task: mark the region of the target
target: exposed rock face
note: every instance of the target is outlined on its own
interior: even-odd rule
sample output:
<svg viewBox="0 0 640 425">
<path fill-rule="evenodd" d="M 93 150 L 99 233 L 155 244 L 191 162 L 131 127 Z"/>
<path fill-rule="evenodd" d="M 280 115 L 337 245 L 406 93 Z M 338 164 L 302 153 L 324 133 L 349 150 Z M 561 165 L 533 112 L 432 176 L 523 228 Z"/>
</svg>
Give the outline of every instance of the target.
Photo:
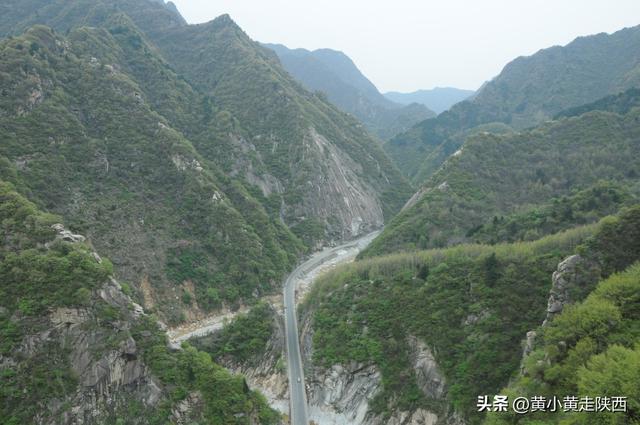
<svg viewBox="0 0 640 425">
<path fill-rule="evenodd" d="M 412 336 L 407 339 L 411 350 L 411 358 L 418 386 L 428 398 L 437 399 L 441 399 L 445 396 L 446 384 L 444 376 L 440 371 L 432 352 L 426 344 L 415 337 Z"/>
<path fill-rule="evenodd" d="M 73 425 L 102 423 L 113 410 L 134 400 L 146 408 L 153 408 L 163 396 L 163 391 L 139 355 L 138 347 L 130 332 L 132 323 L 146 313 L 123 292 L 119 282 L 110 279 L 91 294 L 91 300 L 85 307 L 71 308 L 65 307 L 52 309 L 48 315 L 31 322 L 32 332 L 24 336 L 21 343 L 6 357 L 0 356 L 0 370 L 15 367 L 23 362 L 39 358 L 45 353 L 63 353 L 77 381 L 75 392 L 63 398 L 50 400 L 46 406 L 42 406 L 34 419 L 35 423 L 45 425 Z M 60 224 L 56 224 L 51 227 L 56 231 L 56 239 L 74 243 L 81 243 L 85 240 L 84 236 L 71 233 Z M 100 318 L 98 310 L 105 306 L 118 314 L 108 323 L 104 323 L 104 318 Z M 103 260 L 93 251 L 93 259 L 99 263 Z M 134 417 L 131 423 L 139 423 Z M 19 321 L 21 317 L 17 316 L 13 319 Z M 45 247 L 52 246 L 48 242 Z"/>
<path fill-rule="evenodd" d="M 232 372 L 244 375 L 249 388 L 258 390 L 265 395 L 271 407 L 285 414 L 289 414 L 289 393 L 287 372 L 283 362 L 286 357 L 285 352 L 285 341 L 283 317 L 274 313 L 274 331 L 267 345 L 264 355 L 257 364 L 249 365 L 241 365 L 229 360 L 222 359 L 221 364 L 231 370 Z M 282 368 L 278 365 L 282 363 Z"/>
<path fill-rule="evenodd" d="M 331 218 L 339 220 L 329 231 L 336 234 L 342 238 L 349 238 L 383 226 L 384 220 L 382 205 L 377 192 L 364 179 L 359 176 L 363 171 L 362 166 L 354 161 L 350 156 L 313 129 L 311 129 L 305 144 L 307 151 L 305 160 L 314 167 L 314 171 L 311 175 L 311 179 L 307 183 L 308 188 L 302 205 L 297 208 L 296 215 L 301 216 L 317 217 L 326 220 L 330 223 Z"/>
<path fill-rule="evenodd" d="M 560 262 L 557 269 L 552 276 L 552 286 L 548 300 L 547 315 L 543 323 L 544 326 L 563 310 L 564 306 L 569 303 L 573 302 L 572 293 L 589 284 L 594 282 L 600 274 L 598 265 L 591 261 L 586 259 L 579 255 L 573 255 Z"/>
<path fill-rule="evenodd" d="M 374 418 L 367 422 L 367 425 L 435 425 L 438 421 L 438 415 L 423 409 L 418 409 L 414 412 L 398 412 L 388 419 L 386 419 L 379 417 Z"/>
<path fill-rule="evenodd" d="M 267 172 L 264 158 L 254 144 L 242 137 L 232 135 L 231 140 L 235 155 L 232 175 L 243 175 L 248 182 L 259 187 L 265 197 L 275 193 L 284 194 L 303 185 L 302 195 L 296 202 L 284 201 L 281 207 L 281 220 L 290 225 L 312 217 L 325 225 L 327 240 L 349 239 L 382 226 L 384 222 L 382 203 L 379 191 L 370 185 L 364 175 L 363 167 L 346 152 L 318 132 L 314 128 L 310 128 L 307 135 L 302 142 L 303 156 L 300 164 L 291 164 L 292 177 L 288 181 L 280 180 Z M 273 140 L 273 149 L 276 149 L 278 142 Z M 385 170 L 379 170 L 383 175 Z"/>
<path fill-rule="evenodd" d="M 54 400 L 36 418 L 37 424 L 89 424 L 100 423 L 112 409 L 126 401 L 135 400 L 145 407 L 151 408 L 157 404 L 162 396 L 162 390 L 159 383 L 155 380 L 139 355 L 135 340 L 129 334 L 130 321 L 120 320 L 114 323 L 116 330 L 107 333 L 104 327 L 96 326 L 97 317 L 91 308 L 59 308 L 52 311 L 48 318 L 50 325 L 36 335 L 27 336 L 17 351 L 23 356 L 30 357 L 38 355 L 43 346 L 52 344 L 67 352 L 71 368 L 77 377 L 78 385 L 75 393 L 66 399 Z M 115 309 L 128 309 L 133 317 L 143 314 L 142 309 L 121 292 L 120 287 L 116 281 L 110 280 L 95 294 Z M 56 412 L 64 403 L 72 406 L 59 419 L 49 413 Z M 122 335 L 112 348 L 106 348 L 115 335 Z"/>
<path fill-rule="evenodd" d="M 84 242 L 86 238 L 82 235 L 74 234 L 68 230 L 61 224 L 55 224 L 51 227 L 57 232 L 56 240 L 62 240 L 68 242 L 74 243 L 79 242 Z"/>
<path fill-rule="evenodd" d="M 188 169 L 192 169 L 198 172 L 204 171 L 201 165 L 196 159 L 190 159 L 178 154 L 174 154 L 171 158 L 172 161 L 178 170 L 182 171 L 186 171 Z"/>
<path fill-rule="evenodd" d="M 326 371 L 321 368 L 313 368 L 313 373 L 306 376 L 310 414 L 310 418 L 320 424 L 367 424 L 368 402 L 378 393 L 381 382 L 381 374 L 374 365 L 365 365 L 357 363 L 352 363 L 346 366 L 334 365 Z"/>
<path fill-rule="evenodd" d="M 601 272 L 599 264 L 593 260 L 585 258 L 577 254 L 568 257 L 558 264 L 557 270 L 552 275 L 552 286 L 547 305 L 547 314 L 541 326 L 546 326 L 554 317 L 561 313 L 566 305 L 575 301 L 575 296 L 596 283 L 600 276 Z M 523 354 L 520 369 L 521 373 L 525 372 L 524 363 L 525 359 L 532 353 L 535 347 L 537 332 L 533 330 L 527 333 L 523 345 Z"/>
<path fill-rule="evenodd" d="M 312 349 L 313 331 L 311 324 L 311 315 L 307 314 L 302 323 L 301 344 L 307 386 L 310 420 L 323 425 L 407 425 L 464 424 L 463 420 L 454 412 L 436 412 L 420 409 L 411 412 L 403 411 L 394 411 L 391 417 L 375 416 L 369 410 L 369 401 L 373 399 L 380 390 L 382 375 L 375 365 L 369 364 L 351 363 L 347 365 L 334 365 L 328 369 L 312 365 Z M 410 358 L 416 378 L 416 382 L 427 398 L 437 401 L 444 401 L 447 392 L 446 381 L 436 362 L 433 352 L 426 344 L 411 335 L 407 340 L 410 350 Z"/>
<path fill-rule="evenodd" d="M 171 418 L 174 423 L 178 425 L 189 425 L 194 417 L 193 413 L 201 407 L 202 403 L 202 395 L 198 392 L 193 392 L 188 395 L 188 397 L 178 403 L 172 410 Z"/>
<path fill-rule="evenodd" d="M 311 314 L 307 314 L 301 324 L 301 348 L 305 373 L 310 420 L 323 425 L 358 425 L 367 423 L 368 403 L 375 396 L 379 389 L 381 381 L 381 374 L 374 365 L 368 365 L 353 363 L 346 365 L 335 365 L 328 369 L 322 367 L 314 366 L 312 361 L 313 349 L 312 345 L 313 337 L 313 330 L 311 326 Z"/>
</svg>

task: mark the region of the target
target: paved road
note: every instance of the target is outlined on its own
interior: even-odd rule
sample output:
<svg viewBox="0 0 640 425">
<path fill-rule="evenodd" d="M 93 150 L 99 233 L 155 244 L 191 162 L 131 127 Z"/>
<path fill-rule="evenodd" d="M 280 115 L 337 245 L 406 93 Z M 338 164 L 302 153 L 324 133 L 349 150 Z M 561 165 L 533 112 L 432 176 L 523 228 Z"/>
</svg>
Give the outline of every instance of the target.
<svg viewBox="0 0 640 425">
<path fill-rule="evenodd" d="M 312 274 L 329 262 L 335 264 L 353 259 L 355 255 L 367 246 L 380 232 L 377 231 L 361 238 L 337 247 L 326 249 L 316 254 L 295 269 L 286 279 L 284 289 L 284 296 L 287 357 L 290 395 L 290 411 L 291 425 L 308 425 L 308 419 L 307 402 L 302 364 L 297 320 L 295 308 L 295 291 L 297 286 L 307 275 Z"/>
</svg>

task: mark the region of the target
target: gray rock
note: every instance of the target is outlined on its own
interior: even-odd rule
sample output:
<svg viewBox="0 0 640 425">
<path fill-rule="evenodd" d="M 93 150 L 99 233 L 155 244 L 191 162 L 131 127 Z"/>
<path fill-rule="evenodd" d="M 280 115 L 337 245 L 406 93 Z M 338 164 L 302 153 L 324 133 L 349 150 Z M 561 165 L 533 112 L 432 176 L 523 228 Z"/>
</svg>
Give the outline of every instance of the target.
<svg viewBox="0 0 640 425">
<path fill-rule="evenodd" d="M 89 315 L 88 311 L 83 309 L 69 308 L 59 308 L 50 313 L 50 320 L 54 326 L 65 326 L 77 325 L 81 324 L 85 322 L 89 319 Z"/>
<path fill-rule="evenodd" d="M 65 229 L 63 224 L 58 223 L 51 226 L 57 233 L 56 240 L 62 240 L 67 242 L 76 243 L 82 243 L 87 239 L 83 235 L 75 234 Z M 48 247 L 48 244 L 44 245 Z"/>
<path fill-rule="evenodd" d="M 379 392 L 381 383 L 381 372 L 373 365 L 367 365 L 356 363 L 345 365 L 333 365 L 330 369 L 314 368 L 312 373 L 306 377 L 308 388 L 308 399 L 311 419 L 319 423 L 329 423 L 330 417 L 337 423 L 366 424 L 370 401 Z"/>
<path fill-rule="evenodd" d="M 547 314 L 542 324 L 543 327 L 548 325 L 553 318 L 562 312 L 566 305 L 575 301 L 571 298 L 573 293 L 585 287 L 596 283 L 600 277 L 601 271 L 599 264 L 592 260 L 588 259 L 576 254 L 568 257 L 559 263 L 556 270 L 552 275 L 552 285 L 547 304 Z M 526 335 L 520 369 L 520 373 L 525 373 L 524 364 L 527 357 L 534 351 L 537 334 L 535 331 L 529 331 Z"/>
<path fill-rule="evenodd" d="M 586 259 L 579 255 L 573 255 L 568 257 L 559 264 L 556 271 L 552 274 L 552 286 L 549 297 L 547 307 L 547 315 L 543 323 L 544 326 L 563 310 L 565 305 L 574 301 L 571 298 L 571 293 L 581 287 L 592 283 L 597 279 L 600 274 L 598 265 L 592 261 Z"/>
<path fill-rule="evenodd" d="M 288 379 L 286 369 L 281 369 L 277 366 L 280 360 L 286 358 L 285 353 L 285 342 L 283 318 L 273 308 L 274 324 L 274 331 L 268 342 L 263 355 L 258 362 L 250 365 L 236 363 L 230 359 L 221 359 L 221 364 L 232 371 L 234 373 L 243 375 L 249 388 L 258 390 L 263 393 L 272 407 L 284 413 L 288 413 L 289 403 Z"/>
<path fill-rule="evenodd" d="M 69 364 L 78 382 L 75 392 L 67 396 L 49 400 L 46 405 L 40 406 L 33 423 L 40 425 L 73 425 L 105 423 L 107 418 L 115 409 L 131 400 L 136 400 L 143 406 L 152 410 L 163 398 L 163 390 L 142 360 L 135 340 L 127 333 L 135 314 L 130 309 L 130 298 L 121 292 L 119 284 L 114 280 L 109 280 L 98 290 L 94 292 L 90 306 L 83 308 L 58 308 L 51 311 L 46 319 L 41 322 L 42 331 L 24 337 L 20 344 L 9 356 L 0 358 L 0 369 L 17 366 L 26 359 L 42 354 L 43 347 L 48 350 L 57 347 L 68 356 Z M 104 302 L 121 311 L 126 320 L 119 321 L 121 333 L 113 334 L 113 328 L 102 326 L 93 305 Z M 122 339 L 114 349 L 112 338 L 121 335 Z M 56 226 L 58 231 L 62 226 Z"/>
<path fill-rule="evenodd" d="M 367 425 L 435 425 L 438 421 L 438 417 L 435 413 L 422 409 L 418 409 L 413 412 L 408 412 L 404 411 L 393 414 L 390 418 L 378 417 L 370 419 L 367 423 Z"/>
<path fill-rule="evenodd" d="M 415 373 L 417 384 L 428 398 L 437 399 L 441 399 L 445 395 L 446 383 L 444 376 L 441 372 L 433 354 L 429 347 L 424 343 L 415 337 L 411 336 L 408 339 L 408 343 L 411 350 L 410 357 Z"/>
<path fill-rule="evenodd" d="M 198 392 L 191 392 L 187 397 L 176 404 L 173 408 L 171 412 L 171 418 L 175 424 L 180 425 L 186 425 L 192 423 L 191 416 L 192 412 L 200 405 L 202 404 L 202 395 Z"/>
</svg>

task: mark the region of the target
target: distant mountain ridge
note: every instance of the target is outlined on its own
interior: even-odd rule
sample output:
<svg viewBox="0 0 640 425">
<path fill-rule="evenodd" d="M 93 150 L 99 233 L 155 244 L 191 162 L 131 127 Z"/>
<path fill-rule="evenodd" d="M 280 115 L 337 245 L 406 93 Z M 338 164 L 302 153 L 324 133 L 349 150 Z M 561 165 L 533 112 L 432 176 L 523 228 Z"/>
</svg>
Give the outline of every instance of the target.
<svg viewBox="0 0 640 425">
<path fill-rule="evenodd" d="M 264 44 L 264 46 L 275 51 L 285 69 L 295 78 L 308 89 L 325 93 L 329 100 L 344 111 L 350 113 L 363 122 L 372 133 L 385 140 L 409 128 L 416 123 L 424 119 L 435 116 L 434 112 L 420 104 L 403 105 L 393 102 L 382 95 L 371 81 L 366 78 L 349 57 L 342 52 L 329 49 L 320 49 L 312 51 L 304 49 L 290 49 L 280 44 Z"/>
<path fill-rule="evenodd" d="M 467 90 L 450 87 L 438 87 L 428 90 L 420 90 L 408 93 L 396 92 L 390 92 L 384 93 L 384 96 L 391 101 L 402 104 L 418 103 L 426 106 L 438 114 L 447 110 L 457 103 L 467 99 L 474 95 L 475 91 L 471 90 Z"/>
<path fill-rule="evenodd" d="M 274 50 L 281 59 L 284 58 L 288 61 L 290 56 L 306 60 L 312 60 L 318 62 L 325 68 L 324 70 L 336 77 L 342 82 L 356 89 L 365 94 L 368 99 L 375 103 L 388 108 L 396 108 L 400 106 L 389 100 L 384 97 L 370 80 L 360 71 L 352 60 L 347 55 L 340 51 L 326 48 L 311 51 L 303 48 L 289 49 L 285 46 L 281 44 L 264 44 L 264 46 Z"/>
<path fill-rule="evenodd" d="M 568 196 L 572 191 L 589 189 L 601 181 L 611 181 L 637 194 L 639 189 L 640 146 L 637 142 L 640 131 L 640 98 L 635 88 L 620 95 L 606 97 L 576 112 L 569 111 L 558 119 L 524 131 L 499 134 L 482 132 L 469 136 L 460 149 L 445 162 L 429 179 L 363 254 L 369 256 L 446 246 L 475 241 L 475 234 L 495 216 L 526 212 L 534 205 L 542 205 L 555 197 Z M 568 211 L 566 216 L 574 218 L 574 212 Z"/>
<path fill-rule="evenodd" d="M 497 123 L 516 129 L 522 129 L 540 124 L 564 110 L 592 102 L 609 95 L 614 95 L 631 88 L 640 86 L 640 26 L 623 29 L 612 34 L 600 34 L 578 38 L 564 47 L 556 46 L 541 50 L 531 56 L 517 58 L 505 66 L 501 73 L 483 86 L 473 98 L 459 103 L 434 119 L 427 119 L 389 141 L 385 145 L 385 149 L 403 171 L 416 183 L 421 183 L 434 173 L 447 157 L 457 151 L 465 139 L 459 135 L 465 131 L 484 124 Z"/>
</svg>

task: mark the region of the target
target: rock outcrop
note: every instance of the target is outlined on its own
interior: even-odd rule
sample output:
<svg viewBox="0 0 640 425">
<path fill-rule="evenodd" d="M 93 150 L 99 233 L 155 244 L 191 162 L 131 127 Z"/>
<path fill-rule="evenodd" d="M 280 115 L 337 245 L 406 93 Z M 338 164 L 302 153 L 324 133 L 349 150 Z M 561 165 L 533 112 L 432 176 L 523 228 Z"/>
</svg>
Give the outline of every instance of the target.
<svg viewBox="0 0 640 425">
<path fill-rule="evenodd" d="M 274 331 L 268 342 L 264 353 L 258 362 L 250 365 L 246 364 L 240 364 L 230 359 L 221 359 L 221 364 L 233 372 L 241 374 L 244 376 L 248 385 L 252 389 L 259 390 L 267 399 L 271 407 L 285 414 L 289 414 L 289 393 L 287 372 L 284 361 L 286 357 L 285 350 L 285 346 L 284 325 L 282 316 L 278 315 L 274 309 Z"/>
<path fill-rule="evenodd" d="M 548 300 L 547 315 L 543 323 L 543 327 L 562 311 L 565 305 L 575 301 L 575 294 L 585 287 L 594 283 L 600 275 L 598 265 L 592 261 L 585 258 L 579 255 L 572 255 L 561 262 L 552 276 L 552 286 Z"/>
<path fill-rule="evenodd" d="M 557 269 L 552 275 L 552 285 L 547 304 L 547 313 L 542 325 L 543 327 L 552 321 L 554 317 L 561 313 L 566 305 L 575 301 L 585 295 L 586 291 L 594 285 L 601 275 L 601 269 L 599 265 L 596 261 L 584 257 L 578 254 L 574 254 L 566 258 L 558 264 Z M 525 359 L 534 351 L 538 333 L 534 330 L 527 332 L 526 337 L 523 343 L 523 354 L 520 369 L 521 373 L 525 372 L 524 363 Z"/>
<path fill-rule="evenodd" d="M 322 218 L 327 222 L 329 233 L 339 239 L 349 239 L 376 229 L 382 227 L 384 220 L 382 205 L 379 194 L 361 175 L 363 171 L 362 166 L 337 146 L 311 128 L 305 143 L 307 150 L 307 160 L 317 171 L 312 174 L 312 180 L 308 181 L 303 204 L 297 208 L 296 215 Z M 337 220 L 336 224 L 331 224 L 332 219 Z"/>
<path fill-rule="evenodd" d="M 41 406 L 34 419 L 36 424 L 91 424 L 103 422 L 113 411 L 134 401 L 147 408 L 152 408 L 164 397 L 161 385 L 153 376 L 143 360 L 136 343 L 130 332 L 135 320 L 145 314 L 142 308 L 123 293 L 120 284 L 112 278 L 91 294 L 84 307 L 60 307 L 51 309 L 48 314 L 29 324 L 33 330 L 24 336 L 20 344 L 5 357 L 0 356 L 0 370 L 16 367 L 16 365 L 40 358 L 46 353 L 55 357 L 61 355 L 65 358 L 77 382 L 75 392 L 49 401 L 46 406 Z M 55 240 L 43 245 L 47 250 L 58 240 L 73 243 L 84 243 L 85 237 L 66 230 L 62 224 L 54 224 Z M 101 312 L 105 309 L 112 311 L 112 317 L 106 322 Z M 100 264 L 103 260 L 93 251 L 91 257 Z M 22 320 L 18 315 L 11 319 L 18 323 Z"/>
<path fill-rule="evenodd" d="M 310 319 L 308 314 L 303 322 L 301 338 L 309 407 L 310 420 L 322 425 L 410 425 L 463 424 L 464 422 L 453 412 L 434 412 L 424 409 L 418 409 L 414 411 L 394 411 L 390 417 L 374 415 L 369 409 L 369 403 L 380 390 L 382 379 L 381 371 L 373 364 L 365 364 L 353 362 L 346 365 L 334 365 L 327 369 L 312 364 L 312 348 L 313 330 L 310 325 Z M 446 381 L 436 362 L 433 352 L 426 344 L 411 335 L 407 340 L 410 350 L 410 358 L 416 378 L 416 382 L 427 398 L 439 402 L 446 398 Z"/>
<path fill-rule="evenodd" d="M 171 420 L 177 425 L 188 425 L 193 423 L 193 413 L 201 408 L 202 404 L 202 395 L 198 392 L 192 392 L 185 399 L 177 403 L 177 405 L 171 410 Z"/>
<path fill-rule="evenodd" d="M 416 377 L 416 381 L 419 387 L 428 399 L 442 399 L 446 393 L 446 381 L 440 369 L 430 348 L 416 337 L 410 336 L 408 339 L 408 344 L 410 348 L 410 357 Z"/>
<path fill-rule="evenodd" d="M 367 425 L 434 425 L 438 423 L 438 415 L 423 409 L 418 409 L 413 412 L 398 412 L 389 418 L 385 419 L 380 417 L 373 418 L 367 422 Z"/>
<path fill-rule="evenodd" d="M 369 408 L 368 403 L 376 394 L 379 390 L 381 382 L 381 372 L 373 365 L 366 365 L 353 362 L 346 366 L 334 365 L 330 369 L 312 368 L 312 373 L 305 376 L 307 385 L 310 419 L 320 424 L 361 424 L 370 423 L 367 417 Z"/>
</svg>

